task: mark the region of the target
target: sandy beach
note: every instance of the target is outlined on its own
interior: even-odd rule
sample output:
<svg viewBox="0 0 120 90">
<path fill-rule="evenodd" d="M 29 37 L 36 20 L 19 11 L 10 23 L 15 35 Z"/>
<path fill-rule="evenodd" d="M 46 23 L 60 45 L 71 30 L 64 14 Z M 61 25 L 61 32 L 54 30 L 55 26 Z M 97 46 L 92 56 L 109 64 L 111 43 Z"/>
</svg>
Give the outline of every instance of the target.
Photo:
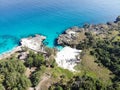
<svg viewBox="0 0 120 90">
<path fill-rule="evenodd" d="M 82 50 L 78 50 L 67 46 L 65 47 L 60 51 L 58 52 L 55 59 L 59 67 L 61 67 L 65 69 L 67 69 L 71 71 L 75 71 L 74 66 L 78 63 L 75 63 L 81 60 L 79 60 L 75 57 L 79 56 L 79 55 Z"/>
</svg>

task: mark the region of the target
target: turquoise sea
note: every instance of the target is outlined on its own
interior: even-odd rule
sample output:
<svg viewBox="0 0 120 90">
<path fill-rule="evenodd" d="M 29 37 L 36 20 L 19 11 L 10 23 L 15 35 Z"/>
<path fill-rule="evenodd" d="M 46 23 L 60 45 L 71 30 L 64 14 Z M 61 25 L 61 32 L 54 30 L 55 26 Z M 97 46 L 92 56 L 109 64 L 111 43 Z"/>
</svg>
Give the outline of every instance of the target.
<svg viewBox="0 0 120 90">
<path fill-rule="evenodd" d="M 62 32 L 66 29 L 72 26 L 79 25 L 77 26 L 81 26 L 86 23 L 95 23 L 93 24 L 100 23 L 104 23 L 108 21 L 114 21 L 117 16 L 120 15 L 120 0 L 0 0 L 0 53 L 6 52 L 6 51 L 10 50 L 19 44 L 19 40 L 24 37 L 26 37 L 30 35 L 38 34 L 42 34 L 47 36 L 47 38 L 46 42 L 48 42 L 48 46 L 51 47 L 55 46 L 54 45 L 54 39 Z"/>
</svg>

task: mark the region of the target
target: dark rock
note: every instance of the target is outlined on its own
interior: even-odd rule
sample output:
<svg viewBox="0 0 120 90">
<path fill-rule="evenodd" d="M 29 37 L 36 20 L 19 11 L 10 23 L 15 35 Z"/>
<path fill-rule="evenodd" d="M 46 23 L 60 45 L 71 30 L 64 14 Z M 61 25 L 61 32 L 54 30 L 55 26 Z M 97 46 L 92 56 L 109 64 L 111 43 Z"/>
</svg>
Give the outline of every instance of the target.
<svg viewBox="0 0 120 90">
<path fill-rule="evenodd" d="M 115 23 L 113 22 L 107 22 L 107 25 L 113 25 Z"/>
<path fill-rule="evenodd" d="M 115 23 L 116 21 L 116 23 L 120 21 L 120 17 L 119 15 L 116 19 Z"/>
</svg>

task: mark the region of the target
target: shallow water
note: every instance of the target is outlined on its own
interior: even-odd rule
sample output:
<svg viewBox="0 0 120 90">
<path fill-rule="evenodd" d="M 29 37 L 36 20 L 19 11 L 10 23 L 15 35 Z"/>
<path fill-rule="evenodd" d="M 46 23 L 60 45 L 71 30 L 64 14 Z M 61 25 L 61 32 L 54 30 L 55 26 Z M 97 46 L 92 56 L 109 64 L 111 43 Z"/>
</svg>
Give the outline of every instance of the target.
<svg viewBox="0 0 120 90">
<path fill-rule="evenodd" d="M 54 39 L 62 32 L 66 29 L 72 26 L 78 25 L 79 26 L 83 25 L 85 23 L 104 23 L 108 21 L 114 21 L 117 16 L 120 15 L 120 0 L 74 0 L 0 0 L 0 53 L 2 53 L 11 49 L 19 44 L 19 40 L 24 37 L 35 34 L 42 34 L 47 36 L 47 38 L 46 42 L 48 42 L 48 46 L 51 47 L 55 46 L 54 45 Z"/>
</svg>

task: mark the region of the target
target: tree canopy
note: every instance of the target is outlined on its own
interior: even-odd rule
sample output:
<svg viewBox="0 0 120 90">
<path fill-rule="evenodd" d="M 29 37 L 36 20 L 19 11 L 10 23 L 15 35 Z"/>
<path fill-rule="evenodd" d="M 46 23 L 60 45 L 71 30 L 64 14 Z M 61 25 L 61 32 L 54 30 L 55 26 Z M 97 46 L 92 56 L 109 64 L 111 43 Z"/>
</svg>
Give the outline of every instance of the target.
<svg viewBox="0 0 120 90">
<path fill-rule="evenodd" d="M 0 86 L 0 90 L 4 90 L 4 88 L 7 90 L 26 90 L 29 86 L 30 88 L 31 82 L 30 81 L 24 74 L 26 70 L 26 68 L 22 62 L 18 60 L 13 60 L 5 61 L 7 60 L 4 60 L 0 61 L 0 84 L 1 82 Z"/>
</svg>

